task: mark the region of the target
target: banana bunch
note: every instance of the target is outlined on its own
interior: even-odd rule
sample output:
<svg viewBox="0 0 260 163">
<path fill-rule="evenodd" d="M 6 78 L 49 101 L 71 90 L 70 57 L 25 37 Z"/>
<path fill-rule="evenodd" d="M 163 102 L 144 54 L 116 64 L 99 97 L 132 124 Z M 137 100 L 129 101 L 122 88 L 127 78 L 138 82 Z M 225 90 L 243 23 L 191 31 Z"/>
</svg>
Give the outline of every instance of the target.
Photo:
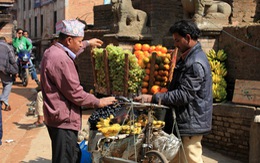
<svg viewBox="0 0 260 163">
<path fill-rule="evenodd" d="M 146 125 L 148 122 L 148 116 L 146 114 L 142 114 L 138 116 L 137 121 L 138 122 L 140 123 L 142 127 L 146 126 Z"/>
<path fill-rule="evenodd" d="M 225 53 L 223 49 L 217 51 L 217 53 L 212 49 L 206 54 L 210 64 L 212 73 L 212 77 L 213 87 L 212 85 L 213 93 L 213 97 L 214 101 L 219 102 L 224 101 L 226 98 L 227 94 L 226 90 L 227 84 L 224 77 L 227 75 L 227 70 L 224 62 L 227 58 L 227 54 Z"/>
<path fill-rule="evenodd" d="M 132 124 L 134 125 L 129 124 L 125 125 L 122 125 L 120 133 L 125 134 L 135 134 L 133 135 L 138 134 L 140 134 L 142 131 L 141 123 L 135 122 L 137 123 Z"/>
<path fill-rule="evenodd" d="M 225 100 L 225 99 L 227 95 L 227 93 L 225 87 L 224 88 L 221 84 L 215 83 L 213 83 L 213 98 L 216 102 L 220 102 L 224 100 Z"/>
<path fill-rule="evenodd" d="M 153 127 L 156 129 L 160 129 L 164 127 L 165 126 L 165 122 L 163 121 L 157 120 L 159 121 L 154 120 L 153 123 Z"/>
<path fill-rule="evenodd" d="M 216 57 L 216 53 L 214 49 L 210 49 L 212 50 L 208 50 L 210 51 L 206 54 L 208 59 L 210 60 L 214 60 Z"/>
<path fill-rule="evenodd" d="M 223 49 L 220 50 L 219 49 L 216 55 L 216 59 L 217 59 L 222 62 L 226 60 L 227 58 L 227 54 L 225 53 Z"/>
<path fill-rule="evenodd" d="M 118 134 L 121 130 L 122 129 L 120 125 L 120 124 L 117 123 L 115 124 L 110 125 L 110 122 L 114 117 L 112 114 L 107 118 L 106 119 L 100 118 L 100 120 L 97 124 L 96 126 L 98 129 L 98 131 L 102 133 L 105 137 L 114 136 L 118 135 Z"/>
</svg>

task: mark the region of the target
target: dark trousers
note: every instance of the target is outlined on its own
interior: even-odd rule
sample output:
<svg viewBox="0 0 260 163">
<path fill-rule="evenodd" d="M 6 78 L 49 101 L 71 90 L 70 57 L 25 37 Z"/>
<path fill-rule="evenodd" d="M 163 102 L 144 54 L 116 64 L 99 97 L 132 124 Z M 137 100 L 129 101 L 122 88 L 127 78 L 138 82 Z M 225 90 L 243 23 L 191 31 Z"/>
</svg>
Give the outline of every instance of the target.
<svg viewBox="0 0 260 163">
<path fill-rule="evenodd" d="M 81 155 L 81 151 L 77 142 L 78 131 L 70 130 L 56 128 L 48 126 L 47 126 L 49 134 L 52 144 L 52 163 L 80 163 Z"/>
</svg>

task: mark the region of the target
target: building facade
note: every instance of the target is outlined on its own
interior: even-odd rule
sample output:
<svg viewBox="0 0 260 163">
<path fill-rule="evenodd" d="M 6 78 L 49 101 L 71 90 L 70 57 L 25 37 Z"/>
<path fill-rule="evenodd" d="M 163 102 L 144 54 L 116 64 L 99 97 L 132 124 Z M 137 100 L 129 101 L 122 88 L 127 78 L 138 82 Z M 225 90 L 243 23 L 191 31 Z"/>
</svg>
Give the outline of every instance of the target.
<svg viewBox="0 0 260 163">
<path fill-rule="evenodd" d="M 16 17 L 17 23 L 17 28 L 21 28 L 25 30 L 29 31 L 29 35 L 33 42 L 33 43 L 37 48 L 37 53 L 38 55 L 37 60 L 40 60 L 41 55 L 48 45 L 48 40 L 55 32 L 55 24 L 59 21 L 65 19 L 72 19 L 79 18 L 84 21 L 88 24 L 93 24 L 94 20 L 93 19 L 93 6 L 103 4 L 103 0 L 16 0 L 15 6 L 17 13 Z"/>
<path fill-rule="evenodd" d="M 13 9 L 14 0 L 0 0 L 0 36 L 6 38 L 8 42 L 10 42 L 12 38 L 13 22 L 13 12 L 12 7 Z"/>
</svg>

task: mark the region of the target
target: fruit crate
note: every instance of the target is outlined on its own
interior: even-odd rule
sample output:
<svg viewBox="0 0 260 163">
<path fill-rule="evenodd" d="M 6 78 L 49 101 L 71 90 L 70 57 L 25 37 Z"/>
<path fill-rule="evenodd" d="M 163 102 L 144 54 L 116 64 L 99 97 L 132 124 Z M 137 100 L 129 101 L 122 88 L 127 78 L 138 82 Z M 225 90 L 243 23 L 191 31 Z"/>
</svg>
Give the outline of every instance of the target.
<svg viewBox="0 0 260 163">
<path fill-rule="evenodd" d="M 153 94 L 155 93 L 151 91 L 151 89 L 154 85 L 158 85 L 154 82 L 156 82 L 156 77 L 155 73 L 156 69 L 156 61 L 157 57 L 158 57 L 156 52 L 152 52 L 151 58 L 150 61 L 150 66 L 149 70 L 150 74 L 149 75 L 148 87 L 147 88 L 148 94 Z M 168 85 L 172 79 L 174 70 L 176 63 L 177 56 L 178 50 L 177 48 L 173 49 L 169 49 L 168 52 L 171 56 L 170 64 L 170 68 L 169 68 L 167 77 L 168 81 L 167 80 L 167 85 L 166 85 L 162 87 L 167 88 Z"/>
<path fill-rule="evenodd" d="M 97 81 L 97 71 L 95 68 L 95 59 L 93 56 L 93 51 L 90 53 L 92 53 L 91 56 L 92 67 L 93 71 L 94 83 L 95 92 L 99 94 L 106 95 L 122 95 L 126 97 L 128 97 L 128 80 L 129 74 L 129 61 L 128 54 L 125 54 L 125 58 L 124 63 L 125 61 L 124 72 L 123 91 L 121 92 L 114 91 L 113 92 L 111 83 L 110 78 L 109 66 L 108 53 L 106 49 L 104 49 L 103 52 L 103 60 L 105 67 L 104 66 L 105 76 L 105 82 L 107 86 L 105 87 L 100 86 Z"/>
</svg>

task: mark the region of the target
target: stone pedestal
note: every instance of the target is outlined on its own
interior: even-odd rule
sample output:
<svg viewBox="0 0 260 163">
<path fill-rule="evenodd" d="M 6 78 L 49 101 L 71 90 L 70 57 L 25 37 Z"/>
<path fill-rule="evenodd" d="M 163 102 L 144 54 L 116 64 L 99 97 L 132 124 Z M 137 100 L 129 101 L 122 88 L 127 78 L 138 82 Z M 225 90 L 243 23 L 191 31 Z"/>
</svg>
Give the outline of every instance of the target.
<svg viewBox="0 0 260 163">
<path fill-rule="evenodd" d="M 250 140 L 249 144 L 250 148 L 249 155 L 249 162 L 252 163 L 258 163 L 260 159 L 260 154 L 259 156 L 260 150 L 260 141 L 259 137 L 260 133 L 260 115 L 256 115 L 253 122 L 252 121 L 250 132 Z"/>
</svg>

